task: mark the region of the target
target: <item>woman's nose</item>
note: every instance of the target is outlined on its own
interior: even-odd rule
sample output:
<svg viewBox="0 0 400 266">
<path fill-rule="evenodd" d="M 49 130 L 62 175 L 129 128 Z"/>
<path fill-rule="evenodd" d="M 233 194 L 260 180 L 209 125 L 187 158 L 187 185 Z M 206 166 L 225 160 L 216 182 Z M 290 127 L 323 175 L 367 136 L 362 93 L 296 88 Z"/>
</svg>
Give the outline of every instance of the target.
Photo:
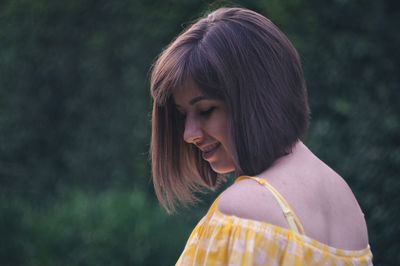
<svg viewBox="0 0 400 266">
<path fill-rule="evenodd" d="M 184 141 L 188 143 L 195 143 L 199 141 L 203 136 L 203 132 L 198 121 L 196 119 L 190 118 L 189 115 L 186 119 L 185 124 L 184 137 Z"/>
</svg>

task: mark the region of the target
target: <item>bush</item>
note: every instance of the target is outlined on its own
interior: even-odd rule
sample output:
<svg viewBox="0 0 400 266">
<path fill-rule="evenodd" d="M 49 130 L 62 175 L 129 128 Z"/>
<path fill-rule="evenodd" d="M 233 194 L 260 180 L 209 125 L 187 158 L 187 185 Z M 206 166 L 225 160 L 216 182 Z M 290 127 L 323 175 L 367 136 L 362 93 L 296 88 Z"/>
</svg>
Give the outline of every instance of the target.
<svg viewBox="0 0 400 266">
<path fill-rule="evenodd" d="M 132 192 L 111 189 L 98 194 L 89 194 L 83 191 L 70 192 L 61 199 L 45 207 L 33 209 L 30 203 L 15 199 L 1 201 L 0 210 L 0 216 L 4 218 L 0 226 L 3 243 L 0 255 L 1 265 L 128 265 L 174 265 L 199 215 L 195 215 L 191 218 L 185 218 L 181 215 L 169 216 L 142 192 L 136 190 Z"/>
</svg>

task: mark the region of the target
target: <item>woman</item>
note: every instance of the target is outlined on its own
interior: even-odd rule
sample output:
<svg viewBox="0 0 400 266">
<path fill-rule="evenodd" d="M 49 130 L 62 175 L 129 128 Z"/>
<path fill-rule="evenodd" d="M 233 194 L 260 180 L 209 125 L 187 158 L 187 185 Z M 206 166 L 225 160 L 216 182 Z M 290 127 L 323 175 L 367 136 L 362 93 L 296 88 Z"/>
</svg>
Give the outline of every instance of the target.
<svg viewBox="0 0 400 266">
<path fill-rule="evenodd" d="M 225 175 L 234 171 L 238 179 L 217 198 L 206 215 L 194 229 L 176 265 L 372 265 L 372 254 L 369 248 L 366 224 L 361 210 L 351 190 L 340 176 L 315 156 L 301 141 L 308 128 L 309 114 L 305 84 L 298 54 L 290 42 L 271 21 L 256 12 L 239 8 L 221 8 L 200 19 L 181 34 L 161 53 L 152 70 L 151 91 L 154 102 L 153 111 L 151 148 L 154 185 L 158 198 L 167 210 L 173 210 L 177 200 L 185 205 L 196 200 L 192 193 L 205 187 L 215 188 Z"/>
</svg>

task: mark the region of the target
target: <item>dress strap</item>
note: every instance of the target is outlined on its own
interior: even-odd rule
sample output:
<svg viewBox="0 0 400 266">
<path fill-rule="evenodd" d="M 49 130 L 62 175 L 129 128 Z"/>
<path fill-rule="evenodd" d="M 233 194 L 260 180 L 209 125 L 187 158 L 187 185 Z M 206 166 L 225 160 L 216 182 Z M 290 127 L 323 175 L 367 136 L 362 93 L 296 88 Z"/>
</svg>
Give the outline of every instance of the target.
<svg viewBox="0 0 400 266">
<path fill-rule="evenodd" d="M 297 233 L 305 234 L 302 226 L 300 222 L 294 213 L 294 212 L 286 201 L 280 194 L 280 193 L 273 188 L 267 181 L 261 178 L 254 177 L 248 176 L 241 176 L 234 181 L 237 182 L 244 179 L 251 179 L 262 185 L 270 191 L 277 201 L 281 208 L 289 225 L 291 230 Z"/>
</svg>

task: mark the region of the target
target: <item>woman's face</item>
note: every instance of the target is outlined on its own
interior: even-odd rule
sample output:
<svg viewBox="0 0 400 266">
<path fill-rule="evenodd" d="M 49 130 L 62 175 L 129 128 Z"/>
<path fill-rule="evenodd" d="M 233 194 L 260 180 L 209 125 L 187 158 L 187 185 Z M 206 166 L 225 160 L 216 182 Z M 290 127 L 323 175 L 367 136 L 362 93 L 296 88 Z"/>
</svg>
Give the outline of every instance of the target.
<svg viewBox="0 0 400 266">
<path fill-rule="evenodd" d="M 235 170 L 235 166 L 232 154 L 232 149 L 229 144 L 228 125 L 228 121 L 229 117 L 226 103 L 221 100 L 207 97 L 204 93 L 202 93 L 193 81 L 187 81 L 183 87 L 179 88 L 174 91 L 173 98 L 177 109 L 185 118 L 184 127 L 184 141 L 195 146 L 202 151 L 202 158 L 207 161 L 215 172 L 222 174 L 228 173 Z"/>
</svg>

